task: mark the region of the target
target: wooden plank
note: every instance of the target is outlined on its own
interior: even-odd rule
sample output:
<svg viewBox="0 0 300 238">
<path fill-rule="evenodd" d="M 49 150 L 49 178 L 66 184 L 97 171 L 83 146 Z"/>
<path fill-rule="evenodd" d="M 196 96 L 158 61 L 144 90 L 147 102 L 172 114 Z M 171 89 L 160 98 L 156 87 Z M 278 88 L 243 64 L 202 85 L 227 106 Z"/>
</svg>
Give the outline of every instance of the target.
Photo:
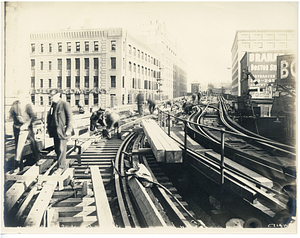
<svg viewBox="0 0 300 238">
<path fill-rule="evenodd" d="M 182 154 L 182 150 L 178 145 L 176 141 L 175 141 L 171 138 L 159 127 L 155 121 L 151 120 L 149 120 L 151 125 L 153 125 L 154 128 L 153 129 L 158 133 L 158 137 L 165 148 L 166 152 L 165 154 L 166 156 L 166 163 L 182 163 L 182 158 L 183 160 Z"/>
<path fill-rule="evenodd" d="M 128 184 L 134 196 L 136 202 L 148 227 L 167 227 L 167 226 L 159 212 L 157 210 L 155 206 L 147 193 L 145 189 L 141 184 L 135 177 L 132 177 L 128 179 Z"/>
<path fill-rule="evenodd" d="M 273 181 L 253 171 L 225 157 L 224 160 L 225 166 L 228 167 L 235 169 L 257 181 L 257 182 L 262 184 L 268 187 L 272 188 L 273 186 Z M 213 159 L 218 162 L 220 162 L 221 159 L 219 154 L 213 151 L 208 151 L 210 152 L 206 152 L 205 155 Z"/>
<path fill-rule="evenodd" d="M 173 212 L 172 211 L 172 216 L 175 216 L 178 221 L 182 223 L 182 227 L 183 226 L 190 228 L 192 227 L 191 225 L 182 214 L 171 200 L 169 196 L 166 192 L 165 190 L 158 186 L 157 187 L 162 196 L 165 200 L 167 204 L 169 204 Z M 158 182 L 155 176 L 151 170 L 148 164 L 147 160 L 145 156 L 143 156 L 143 162 L 150 172 L 154 182 L 158 183 Z"/>
<path fill-rule="evenodd" d="M 56 181 L 48 181 L 43 187 L 37 199 L 31 209 L 24 223 L 24 226 L 37 227 L 39 227 L 45 211 L 48 206 L 53 193 L 57 183 Z"/>
<path fill-rule="evenodd" d="M 142 120 L 142 124 L 149 143 L 153 151 L 153 153 L 155 157 L 158 162 L 165 162 L 165 150 L 161 143 L 160 143 L 159 139 L 155 133 L 151 126 L 147 120 Z"/>
<path fill-rule="evenodd" d="M 26 181 L 18 181 L 11 186 L 9 190 L 5 193 L 5 208 L 8 210 L 6 210 L 8 213 L 22 195 L 28 186 L 30 186 L 33 182 L 33 180 L 28 180 Z M 35 165 L 34 165 L 24 173 L 24 176 L 33 175 L 33 177 L 37 177 L 37 176 L 39 173 L 39 167 Z"/>
<path fill-rule="evenodd" d="M 48 181 L 44 184 L 42 189 L 40 193 L 32 207 L 24 223 L 24 226 L 37 227 L 39 227 L 44 214 L 48 206 L 54 191 L 56 187 L 58 182 L 57 180 L 52 180 L 54 181 Z M 69 171 L 72 170 L 72 171 L 74 170 L 70 168 L 70 169 L 65 170 L 61 177 L 65 178 L 65 177 L 69 175 Z M 60 176 L 53 176 L 57 178 Z"/>
<path fill-rule="evenodd" d="M 97 213 L 98 223 L 100 227 L 115 227 L 114 222 L 105 190 L 101 175 L 98 166 L 90 166 L 93 188 L 96 205 L 97 209 Z"/>
</svg>

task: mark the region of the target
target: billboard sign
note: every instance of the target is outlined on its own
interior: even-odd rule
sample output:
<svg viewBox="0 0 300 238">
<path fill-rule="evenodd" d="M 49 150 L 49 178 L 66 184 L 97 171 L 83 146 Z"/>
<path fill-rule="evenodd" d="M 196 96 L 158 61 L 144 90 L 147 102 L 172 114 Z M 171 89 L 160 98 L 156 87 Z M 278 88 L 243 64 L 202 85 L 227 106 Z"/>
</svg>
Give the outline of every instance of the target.
<svg viewBox="0 0 300 238">
<path fill-rule="evenodd" d="M 296 73 L 297 67 L 296 60 L 294 55 L 290 54 L 291 55 L 282 55 L 277 57 L 277 81 L 276 81 L 278 85 L 283 85 L 281 86 L 290 85 L 295 85 L 296 81 Z"/>
<path fill-rule="evenodd" d="M 273 90 L 271 84 L 274 84 L 277 76 L 277 56 L 285 54 L 284 53 L 272 52 L 248 52 L 248 71 L 251 72 L 255 79 L 255 80 L 249 78 L 248 83 L 249 89 L 255 90 L 251 92 L 252 98 L 272 98 L 272 92 Z"/>
</svg>

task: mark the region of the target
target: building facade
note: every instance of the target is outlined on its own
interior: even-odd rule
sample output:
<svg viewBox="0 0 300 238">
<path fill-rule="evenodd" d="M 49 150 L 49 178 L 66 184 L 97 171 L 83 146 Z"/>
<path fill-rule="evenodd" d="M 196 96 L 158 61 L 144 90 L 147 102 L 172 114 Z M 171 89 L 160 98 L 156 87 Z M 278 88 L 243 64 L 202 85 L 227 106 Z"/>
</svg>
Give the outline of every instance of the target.
<svg viewBox="0 0 300 238">
<path fill-rule="evenodd" d="M 194 92 L 195 94 L 199 92 L 201 92 L 201 87 L 200 83 L 196 80 L 194 80 L 191 84 L 191 91 L 192 95 Z"/>
<path fill-rule="evenodd" d="M 62 90 L 63 98 L 73 106 L 77 105 L 80 100 L 85 107 L 96 107 L 111 108 L 135 103 L 137 94 L 140 92 L 144 94 L 145 98 L 158 98 L 158 87 L 157 80 L 160 76 L 161 70 L 160 54 L 128 33 L 128 32 L 121 28 L 110 28 L 108 29 L 97 29 L 89 30 L 85 29 L 77 30 L 67 30 L 58 32 L 36 33 L 30 34 L 31 46 L 31 51 L 30 55 L 31 63 L 31 95 L 32 101 L 36 106 L 50 105 L 50 99 L 48 93 L 50 88 L 58 88 Z"/>
<path fill-rule="evenodd" d="M 278 51 L 290 51 L 294 52 L 297 48 L 297 37 L 295 32 L 291 30 L 280 30 L 276 31 L 270 30 L 253 30 L 249 31 L 245 30 L 246 31 L 237 31 L 235 37 L 231 51 L 232 65 L 232 94 L 238 96 L 242 96 L 241 83 L 241 68 L 240 61 L 244 56 L 246 52 L 255 52 Z"/>
</svg>

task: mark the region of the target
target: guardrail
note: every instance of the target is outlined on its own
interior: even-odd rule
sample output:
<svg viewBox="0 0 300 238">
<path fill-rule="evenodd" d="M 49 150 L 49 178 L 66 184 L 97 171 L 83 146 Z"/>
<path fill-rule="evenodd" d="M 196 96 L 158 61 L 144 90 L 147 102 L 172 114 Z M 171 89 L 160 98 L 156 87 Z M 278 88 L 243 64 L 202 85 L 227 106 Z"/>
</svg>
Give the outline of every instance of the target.
<svg viewBox="0 0 300 238">
<path fill-rule="evenodd" d="M 267 143 L 270 143 L 270 141 L 262 139 L 244 135 L 235 132 L 227 131 L 223 128 L 221 129 L 197 123 L 187 120 L 180 118 L 170 114 L 170 112 L 165 111 L 158 109 L 158 117 L 159 125 L 160 127 L 164 127 L 163 129 L 168 135 L 170 137 L 176 141 L 183 146 L 184 149 L 183 162 L 185 162 L 187 157 L 187 134 L 188 124 L 192 124 L 198 126 L 199 126 L 213 130 L 218 131 L 221 133 L 221 139 L 220 143 L 221 151 L 221 155 L 220 168 L 221 176 L 220 180 L 221 184 L 224 184 L 224 168 L 225 170 L 224 161 L 225 137 L 226 134 L 234 135 L 240 137 L 245 138 L 248 140 L 254 140 Z M 171 136 L 171 118 L 174 118 L 175 121 L 179 121 L 183 122 L 184 126 L 184 141 L 183 145 L 182 143 Z M 167 133 L 166 130 L 166 126 L 167 128 Z"/>
</svg>

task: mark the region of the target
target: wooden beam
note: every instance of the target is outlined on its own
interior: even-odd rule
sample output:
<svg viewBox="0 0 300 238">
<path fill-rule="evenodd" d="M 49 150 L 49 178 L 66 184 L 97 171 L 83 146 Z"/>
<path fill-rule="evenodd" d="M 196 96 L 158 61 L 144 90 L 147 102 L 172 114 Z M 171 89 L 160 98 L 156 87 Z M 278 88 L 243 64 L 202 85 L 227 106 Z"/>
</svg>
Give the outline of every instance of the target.
<svg viewBox="0 0 300 238">
<path fill-rule="evenodd" d="M 54 191 L 57 185 L 58 181 L 56 180 L 50 180 L 52 181 L 48 181 L 44 184 L 42 189 L 31 209 L 24 223 L 24 226 L 37 227 L 39 227 L 44 214 L 48 206 Z M 64 177 L 69 176 L 70 171 L 74 172 L 72 171 L 75 169 L 70 168 L 66 170 L 65 170 L 61 177 Z M 53 176 L 57 178 L 60 176 Z"/>
<path fill-rule="evenodd" d="M 159 162 L 165 162 L 165 149 L 161 143 L 158 137 L 148 121 L 143 119 L 142 124 L 149 143 L 152 149 L 154 155 L 158 163 Z"/>
<path fill-rule="evenodd" d="M 106 193 L 102 179 L 98 166 L 92 166 L 90 167 L 91 173 L 91 175 L 93 183 L 93 189 L 97 210 L 97 214 L 98 222 L 99 226 L 104 228 L 111 227 L 115 227 L 114 222 L 110 208 L 109 203 L 107 199 Z"/>
<path fill-rule="evenodd" d="M 128 179 L 128 184 L 134 196 L 135 200 L 144 219 L 147 224 L 148 227 L 167 227 L 166 222 L 165 224 L 164 220 L 147 193 L 145 189 L 141 184 L 135 177 L 132 177 Z"/>
<path fill-rule="evenodd" d="M 5 207 L 7 212 L 10 212 L 11 209 L 22 195 L 28 186 L 29 186 L 35 181 L 31 180 L 27 180 L 23 181 L 15 181 L 17 182 L 13 184 L 5 194 Z M 34 165 L 24 173 L 24 176 L 33 175 L 33 177 L 37 177 L 39 173 L 39 167 L 35 165 Z"/>
</svg>

